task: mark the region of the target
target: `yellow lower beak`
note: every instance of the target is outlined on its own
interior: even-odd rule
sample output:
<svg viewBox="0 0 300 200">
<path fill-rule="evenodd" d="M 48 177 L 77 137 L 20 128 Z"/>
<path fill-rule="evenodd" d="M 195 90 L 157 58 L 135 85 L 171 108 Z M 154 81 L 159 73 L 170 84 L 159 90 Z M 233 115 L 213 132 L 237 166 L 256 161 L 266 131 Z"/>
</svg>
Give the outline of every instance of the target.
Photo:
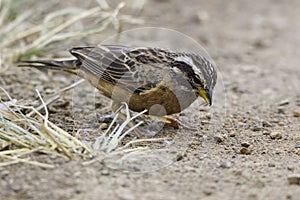
<svg viewBox="0 0 300 200">
<path fill-rule="evenodd" d="M 205 100 L 206 104 L 207 102 L 211 107 L 212 103 L 212 92 L 209 90 L 207 90 L 201 89 L 199 87 L 198 91 L 199 95 Z"/>
</svg>

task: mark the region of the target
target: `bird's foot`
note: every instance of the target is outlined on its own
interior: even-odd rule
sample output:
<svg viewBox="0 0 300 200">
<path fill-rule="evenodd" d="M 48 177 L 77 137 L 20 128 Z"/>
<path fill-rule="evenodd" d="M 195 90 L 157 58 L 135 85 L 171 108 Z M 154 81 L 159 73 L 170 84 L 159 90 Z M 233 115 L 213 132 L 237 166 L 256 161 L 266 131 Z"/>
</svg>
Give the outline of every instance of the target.
<svg viewBox="0 0 300 200">
<path fill-rule="evenodd" d="M 160 117 L 166 122 L 165 125 L 167 126 L 174 127 L 172 128 L 179 129 L 181 127 L 185 128 L 186 129 L 196 131 L 197 129 L 196 127 L 192 127 L 192 126 L 187 124 L 182 121 L 181 121 L 178 119 L 166 116 L 162 116 L 164 117 Z"/>
</svg>

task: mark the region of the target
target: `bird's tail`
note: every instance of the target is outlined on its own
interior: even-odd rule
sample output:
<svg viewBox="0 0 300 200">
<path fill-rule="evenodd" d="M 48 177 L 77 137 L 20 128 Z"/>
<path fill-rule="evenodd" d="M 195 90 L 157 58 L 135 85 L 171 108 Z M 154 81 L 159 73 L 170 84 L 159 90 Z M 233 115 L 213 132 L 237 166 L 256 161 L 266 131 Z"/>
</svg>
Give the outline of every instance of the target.
<svg viewBox="0 0 300 200">
<path fill-rule="evenodd" d="M 61 61 L 51 60 L 23 60 L 18 63 L 18 67 L 31 67 L 36 68 L 40 70 L 50 69 L 55 70 L 60 70 L 69 72 L 74 73 L 76 73 L 76 69 L 78 69 L 77 60 L 65 60 Z"/>
</svg>

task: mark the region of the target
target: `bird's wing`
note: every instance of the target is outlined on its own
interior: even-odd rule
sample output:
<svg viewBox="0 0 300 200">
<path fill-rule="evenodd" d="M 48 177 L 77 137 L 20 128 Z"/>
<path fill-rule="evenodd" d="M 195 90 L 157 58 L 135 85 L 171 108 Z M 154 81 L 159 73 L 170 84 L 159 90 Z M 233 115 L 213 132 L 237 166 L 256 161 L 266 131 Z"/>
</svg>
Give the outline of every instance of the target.
<svg viewBox="0 0 300 200">
<path fill-rule="evenodd" d="M 108 45 L 110 46 L 88 47 L 78 47 L 70 49 L 70 53 L 74 55 L 78 60 L 78 64 L 83 70 L 93 74 L 94 75 L 109 82 L 128 89 L 138 93 L 143 92 L 152 88 L 163 81 L 170 67 L 167 66 L 169 61 L 164 52 L 156 51 L 156 49 L 148 48 L 133 48 L 122 46 L 116 46 Z"/>
</svg>

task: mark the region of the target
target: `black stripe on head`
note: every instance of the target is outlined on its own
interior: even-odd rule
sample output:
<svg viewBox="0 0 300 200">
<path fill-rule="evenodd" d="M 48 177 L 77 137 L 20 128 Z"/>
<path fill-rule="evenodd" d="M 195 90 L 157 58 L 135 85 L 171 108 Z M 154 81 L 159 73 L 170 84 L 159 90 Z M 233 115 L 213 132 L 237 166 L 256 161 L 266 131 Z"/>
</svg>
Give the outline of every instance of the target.
<svg viewBox="0 0 300 200">
<path fill-rule="evenodd" d="M 215 68 L 211 62 L 206 58 L 198 55 L 194 55 L 193 58 L 193 59 L 195 62 L 195 64 L 201 66 L 199 69 L 201 70 L 202 74 L 207 82 L 207 86 L 210 88 L 214 88 L 214 87 L 216 83 L 217 78 L 217 74 Z"/>
<path fill-rule="evenodd" d="M 177 68 L 183 73 L 187 75 L 191 81 L 191 83 L 193 83 L 193 82 L 200 86 L 200 87 L 204 87 L 202 82 L 200 80 L 195 73 L 192 67 L 193 66 L 191 66 L 186 63 L 182 61 L 175 61 L 172 63 L 172 67 L 176 67 Z M 194 84 L 191 84 L 191 86 L 195 89 L 197 89 L 197 86 Z"/>
</svg>

